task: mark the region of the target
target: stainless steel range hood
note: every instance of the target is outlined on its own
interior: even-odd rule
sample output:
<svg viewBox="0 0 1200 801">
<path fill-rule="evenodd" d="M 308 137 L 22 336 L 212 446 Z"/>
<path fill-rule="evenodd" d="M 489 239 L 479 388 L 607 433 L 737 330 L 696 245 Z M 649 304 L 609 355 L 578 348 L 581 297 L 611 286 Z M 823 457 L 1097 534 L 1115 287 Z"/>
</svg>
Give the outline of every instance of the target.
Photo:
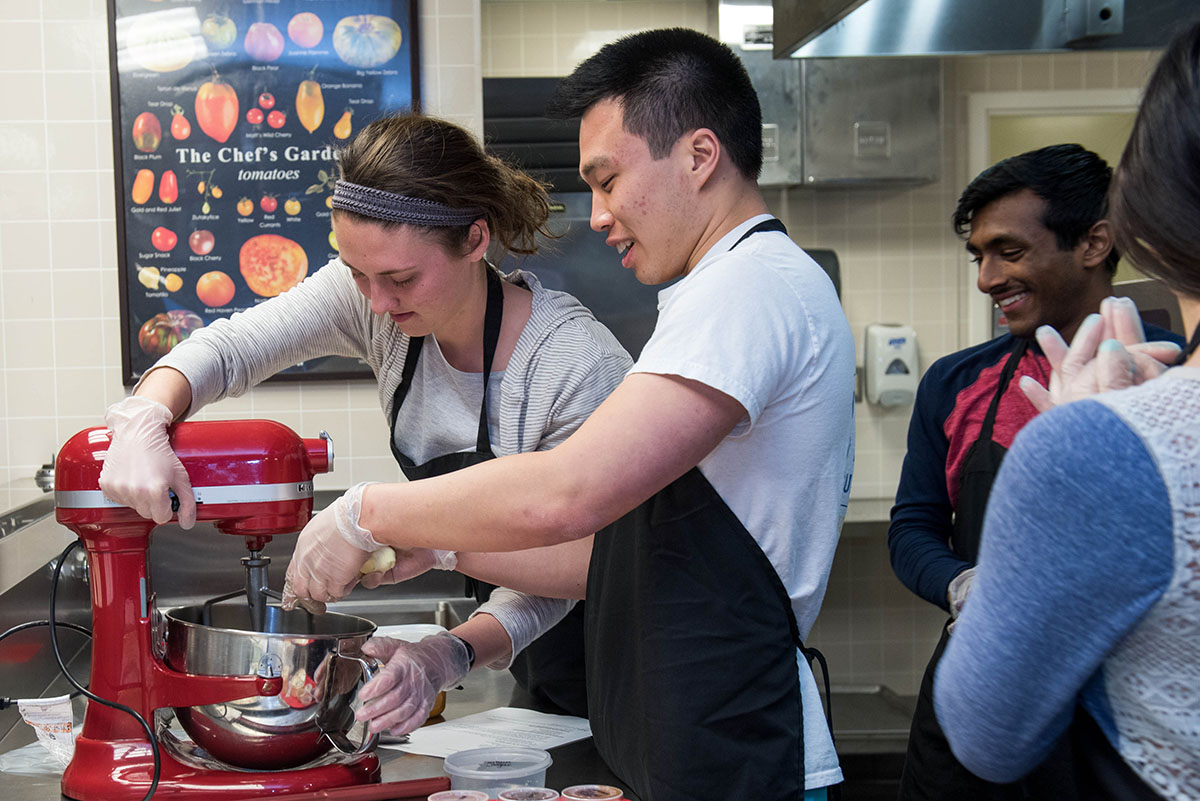
<svg viewBox="0 0 1200 801">
<path fill-rule="evenodd" d="M 1093 49 L 1139 49 L 1165 46 L 1173 34 L 1200 14 L 1195 0 L 774 0 L 774 58 L 910 55 L 939 55 L 1030 52 L 1056 52 Z"/>
</svg>

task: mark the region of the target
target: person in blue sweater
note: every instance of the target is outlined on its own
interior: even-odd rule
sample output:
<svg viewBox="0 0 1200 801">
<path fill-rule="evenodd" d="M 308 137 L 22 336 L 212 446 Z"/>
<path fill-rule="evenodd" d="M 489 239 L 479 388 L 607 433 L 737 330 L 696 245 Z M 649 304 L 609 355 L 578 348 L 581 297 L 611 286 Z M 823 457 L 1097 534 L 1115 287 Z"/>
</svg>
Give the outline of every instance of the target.
<svg viewBox="0 0 1200 801">
<path fill-rule="evenodd" d="M 888 538 L 892 567 L 902 582 L 918 595 L 948 612 L 947 631 L 971 591 L 984 511 L 997 468 L 1016 435 L 1038 412 L 1017 386 L 1025 376 L 1047 384 L 1052 366 L 1032 335 L 1039 326 L 1049 325 L 1069 340 L 1088 315 L 1105 306 L 1127 303 L 1110 297 L 1118 256 L 1106 216 L 1111 169 L 1102 158 L 1078 145 L 1062 143 L 1000 161 L 977 176 L 962 193 L 952 220 L 978 267 L 977 287 L 993 299 L 1007 320 L 1009 333 L 942 358 L 928 368 L 917 391 Z M 945 630 L 923 677 L 910 734 L 899 797 L 905 801 L 1045 798 L 1061 801 L 1073 798 L 1068 757 L 1060 753 L 1022 782 L 1003 786 L 977 777 L 955 758 L 933 712 L 933 675 L 949 636 Z M 1171 338 L 1170 333 L 1154 328 L 1154 339 Z"/>
<path fill-rule="evenodd" d="M 1018 778 L 1037 764 L 1069 729 L 1080 799 L 1200 799 L 1200 496 L 1200 353 L 1200 181 L 1200 24 L 1193 24 L 1166 49 L 1147 86 L 1110 194 L 1115 240 L 1142 271 L 1163 281 L 1178 298 L 1185 327 L 1193 333 L 1181 365 L 1141 384 L 1047 410 L 1020 432 L 999 474 L 985 519 L 982 549 L 972 595 L 956 625 L 934 683 L 935 709 L 955 754 L 974 773 L 1000 783 Z M 1130 370 L 1111 370 L 1125 351 L 1118 342 L 1103 339 L 1094 320 L 1070 347 L 1071 372 L 1056 368 L 1050 392 L 1067 398 L 1081 394 L 1073 384 L 1104 388 L 1104 377 L 1136 375 Z M 1050 331 L 1038 331 L 1038 339 L 1062 347 Z"/>
</svg>

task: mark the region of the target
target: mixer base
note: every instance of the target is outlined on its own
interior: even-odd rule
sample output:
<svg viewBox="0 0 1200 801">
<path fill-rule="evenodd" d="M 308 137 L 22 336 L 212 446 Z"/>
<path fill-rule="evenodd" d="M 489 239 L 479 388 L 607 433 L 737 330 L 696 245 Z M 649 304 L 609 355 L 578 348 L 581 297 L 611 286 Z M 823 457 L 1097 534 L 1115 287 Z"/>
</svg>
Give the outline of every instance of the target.
<svg viewBox="0 0 1200 801">
<path fill-rule="evenodd" d="M 185 799 L 189 801 L 226 801 L 254 795 L 260 796 L 301 792 L 380 782 L 379 760 L 374 753 L 367 754 L 350 761 L 345 760 L 288 770 L 258 772 L 207 767 L 192 764 L 171 747 L 160 747 L 161 762 L 160 779 L 153 797 L 158 801 Z M 74 801 L 141 801 L 148 791 L 153 774 L 153 757 L 146 741 L 103 741 L 81 737 L 76 740 L 74 757 L 64 773 L 62 784 L 63 796 Z"/>
</svg>

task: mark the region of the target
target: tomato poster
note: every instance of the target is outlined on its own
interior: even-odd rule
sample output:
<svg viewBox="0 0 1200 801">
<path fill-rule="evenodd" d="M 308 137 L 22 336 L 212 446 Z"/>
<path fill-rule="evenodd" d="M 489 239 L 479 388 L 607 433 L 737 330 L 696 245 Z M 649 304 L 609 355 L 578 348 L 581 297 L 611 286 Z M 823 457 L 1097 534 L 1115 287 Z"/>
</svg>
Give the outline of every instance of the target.
<svg viewBox="0 0 1200 801">
<path fill-rule="evenodd" d="M 157 359 L 198 329 L 283 293 L 337 255 L 330 219 L 338 149 L 372 119 L 419 106 L 416 0 L 109 0 L 110 44 L 113 61 L 113 106 L 124 383 L 131 386 Z M 278 379 L 370 377 L 370 369 L 360 360 L 334 356 L 295 365 L 279 374 Z"/>
</svg>

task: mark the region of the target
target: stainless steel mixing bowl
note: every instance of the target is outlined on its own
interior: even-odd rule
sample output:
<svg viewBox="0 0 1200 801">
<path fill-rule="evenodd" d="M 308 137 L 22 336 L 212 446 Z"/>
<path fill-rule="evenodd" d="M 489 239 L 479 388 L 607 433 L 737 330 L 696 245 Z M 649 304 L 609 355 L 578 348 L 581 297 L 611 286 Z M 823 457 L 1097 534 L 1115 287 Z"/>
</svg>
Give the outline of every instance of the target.
<svg viewBox="0 0 1200 801">
<path fill-rule="evenodd" d="M 281 672 L 284 687 L 278 696 L 254 696 L 219 704 L 175 708 L 176 717 L 189 736 L 213 757 L 235 767 L 258 770 L 291 769 L 316 759 L 333 747 L 347 753 L 364 753 L 375 748 L 378 734 L 354 746 L 347 735 L 355 724 L 351 703 L 358 688 L 369 678 L 379 663 L 361 653 L 361 646 L 375 630 L 375 624 L 363 618 L 335 613 L 312 616 L 300 610 L 288 611 L 268 606 L 264 631 L 253 630 L 247 605 L 211 606 L 211 617 L 206 620 L 204 606 L 179 607 L 165 613 L 165 662 L 176 671 L 205 675 L 254 675 L 264 663 Z"/>
</svg>

